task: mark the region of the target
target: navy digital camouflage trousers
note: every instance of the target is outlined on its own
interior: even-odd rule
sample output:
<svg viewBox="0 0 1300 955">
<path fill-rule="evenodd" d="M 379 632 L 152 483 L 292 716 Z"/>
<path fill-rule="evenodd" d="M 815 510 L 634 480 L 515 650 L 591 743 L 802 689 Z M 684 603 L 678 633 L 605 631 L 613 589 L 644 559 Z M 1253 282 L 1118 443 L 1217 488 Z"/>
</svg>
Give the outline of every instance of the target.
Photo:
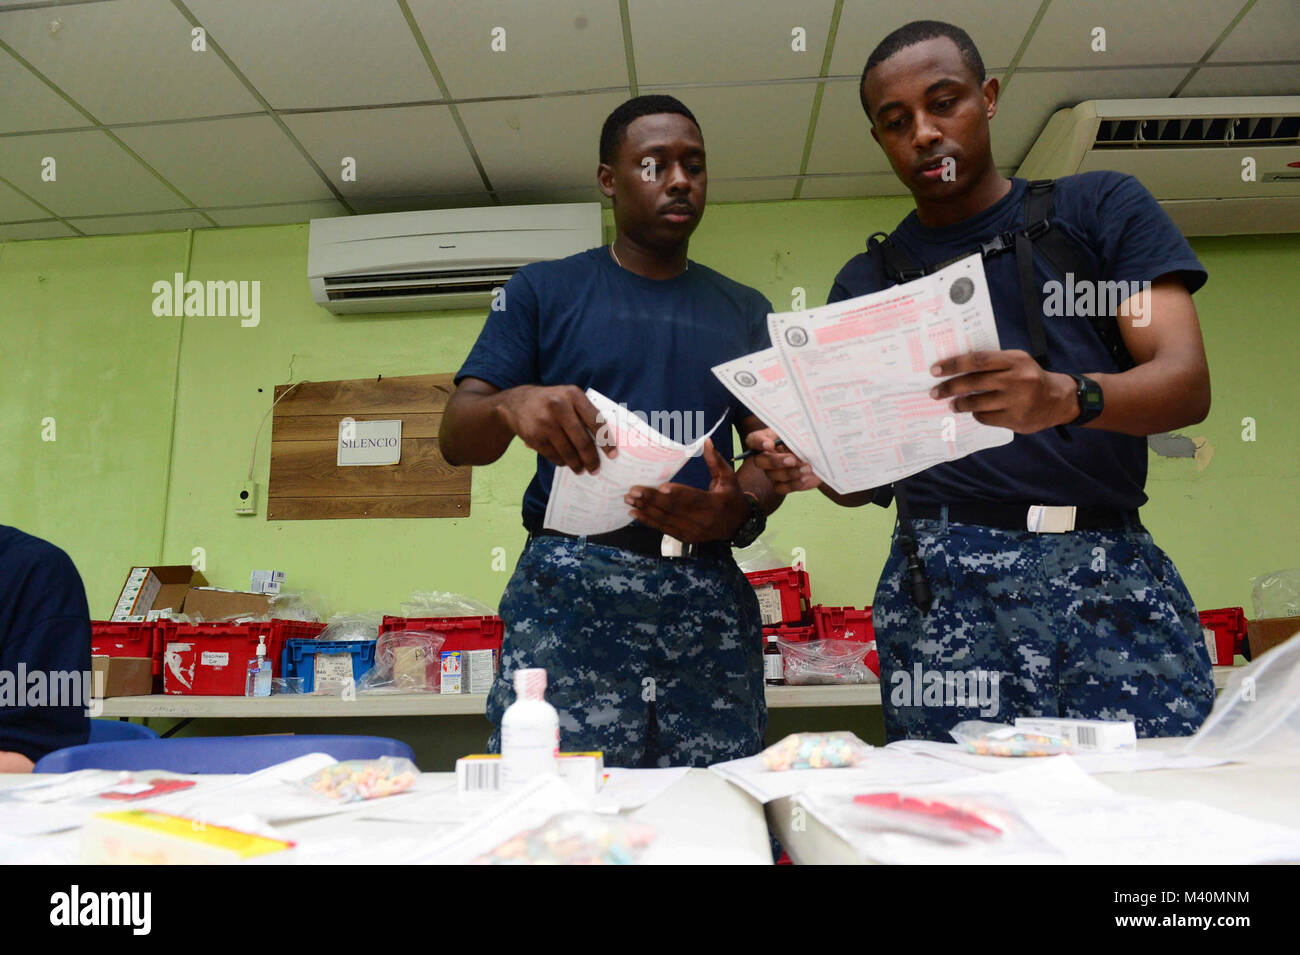
<svg viewBox="0 0 1300 955">
<path fill-rule="evenodd" d="M 499 611 L 506 627 L 499 671 L 488 698 L 487 714 L 494 727 L 488 751 L 499 752 L 501 715 L 514 699 L 513 672 L 522 667 L 547 669 L 547 700 L 558 710 L 562 751 L 604 751 L 606 765 L 625 767 L 704 766 L 761 752 L 766 725 L 760 612 L 753 589 L 731 558 L 653 558 L 577 539 L 546 536 L 530 540 L 506 588 Z"/>
<path fill-rule="evenodd" d="M 967 718 L 1010 724 L 1018 716 L 1051 716 L 1135 721 L 1138 736 L 1183 736 L 1195 732 L 1211 710 L 1214 694 L 1211 666 L 1194 603 L 1174 565 L 1144 529 L 1032 533 L 931 519 L 914 521 L 915 535 L 935 599 L 929 613 L 922 615 L 912 601 L 904 557 L 895 540 L 877 588 L 873 610 L 880 664 L 885 728 L 889 741 L 908 738 L 952 742 L 950 727 Z"/>
</svg>

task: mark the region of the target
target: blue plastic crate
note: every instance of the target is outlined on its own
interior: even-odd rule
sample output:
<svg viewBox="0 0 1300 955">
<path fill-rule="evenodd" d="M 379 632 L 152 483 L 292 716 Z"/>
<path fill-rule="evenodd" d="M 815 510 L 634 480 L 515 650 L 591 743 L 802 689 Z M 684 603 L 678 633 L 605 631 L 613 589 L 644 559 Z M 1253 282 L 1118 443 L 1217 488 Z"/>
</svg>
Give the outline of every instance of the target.
<svg viewBox="0 0 1300 955">
<path fill-rule="evenodd" d="M 315 659 L 318 654 L 351 654 L 353 679 L 357 680 L 375 664 L 376 640 L 356 641 L 322 641 L 304 638 L 291 638 L 286 641 L 282 656 L 282 672 L 285 677 L 301 677 L 303 681 L 303 693 L 309 693 L 314 691 Z"/>
</svg>

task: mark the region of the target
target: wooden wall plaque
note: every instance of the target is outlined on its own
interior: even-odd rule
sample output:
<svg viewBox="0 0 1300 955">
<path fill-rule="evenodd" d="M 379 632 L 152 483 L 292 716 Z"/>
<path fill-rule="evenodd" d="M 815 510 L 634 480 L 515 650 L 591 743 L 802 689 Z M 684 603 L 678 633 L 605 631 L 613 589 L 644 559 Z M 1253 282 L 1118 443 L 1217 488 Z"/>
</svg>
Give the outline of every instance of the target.
<svg viewBox="0 0 1300 955">
<path fill-rule="evenodd" d="M 450 466 L 439 452 L 437 436 L 446 402 L 454 390 L 452 374 L 301 383 L 273 407 L 267 520 L 466 517 L 470 514 L 471 468 Z M 401 419 L 402 423 L 401 455 L 399 464 L 357 467 L 336 465 L 340 421 L 348 416 L 357 421 Z M 279 400 L 293 385 L 278 385 L 274 397 Z"/>
</svg>

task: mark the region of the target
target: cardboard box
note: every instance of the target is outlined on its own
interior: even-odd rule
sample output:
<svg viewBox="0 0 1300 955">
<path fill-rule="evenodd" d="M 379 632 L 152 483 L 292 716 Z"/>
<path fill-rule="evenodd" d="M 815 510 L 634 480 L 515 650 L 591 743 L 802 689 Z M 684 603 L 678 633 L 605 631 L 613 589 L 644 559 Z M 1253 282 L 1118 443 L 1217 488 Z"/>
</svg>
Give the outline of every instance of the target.
<svg viewBox="0 0 1300 955">
<path fill-rule="evenodd" d="M 273 604 L 273 598 L 269 595 L 225 590 L 208 587 L 190 588 L 184 599 L 184 612 L 193 618 L 197 615 L 204 621 L 217 621 L 239 616 L 253 617 L 268 614 Z"/>
<path fill-rule="evenodd" d="M 151 610 L 170 609 L 177 613 L 182 612 L 187 594 L 191 588 L 205 586 L 208 582 L 202 573 L 193 569 L 190 565 L 168 565 L 164 566 L 140 566 L 131 568 L 110 617 L 111 621 L 125 621 L 136 617 L 143 621 Z"/>
<path fill-rule="evenodd" d="M 1252 659 L 1256 659 L 1261 654 L 1283 643 L 1300 632 L 1300 615 L 1291 617 L 1265 618 L 1247 621 L 1247 638 L 1252 654 Z"/>
<path fill-rule="evenodd" d="M 250 577 L 250 592 L 264 594 L 280 594 L 285 578 L 284 571 L 266 570 L 252 570 Z"/>
<path fill-rule="evenodd" d="M 101 691 L 101 698 L 144 695 L 152 694 L 154 688 L 153 661 L 151 657 L 112 657 L 101 655 L 92 655 L 92 686 Z"/>
</svg>

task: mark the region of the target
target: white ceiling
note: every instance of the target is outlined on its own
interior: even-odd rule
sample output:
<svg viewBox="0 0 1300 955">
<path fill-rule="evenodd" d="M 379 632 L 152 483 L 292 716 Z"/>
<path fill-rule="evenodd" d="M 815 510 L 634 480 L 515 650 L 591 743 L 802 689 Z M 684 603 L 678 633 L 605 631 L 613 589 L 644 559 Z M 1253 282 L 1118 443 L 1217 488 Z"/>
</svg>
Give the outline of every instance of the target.
<svg viewBox="0 0 1300 955">
<path fill-rule="evenodd" d="M 594 176 L 599 127 L 610 110 L 633 93 L 670 91 L 697 113 L 709 148 L 712 202 L 900 194 L 904 191 L 870 137 L 857 100 L 857 78 L 873 44 L 909 19 L 936 18 L 966 27 L 1006 91 L 992 128 L 996 162 L 1012 172 L 1054 110 L 1092 98 L 1287 94 L 1300 92 L 1300 0 L 816 0 L 49 0 L 0 0 L 0 240 L 306 221 L 314 217 L 445 207 L 596 199 Z M 341 180 L 343 157 L 356 160 L 357 182 Z M 193 29 L 206 30 L 207 52 L 190 49 Z M 45 156 L 57 159 L 56 181 L 40 177 Z M 1106 29 L 1106 52 L 1090 48 L 1096 27 Z M 491 49 L 496 28 L 505 29 L 505 51 Z M 791 49 L 794 34 L 806 36 L 806 51 Z"/>
</svg>

